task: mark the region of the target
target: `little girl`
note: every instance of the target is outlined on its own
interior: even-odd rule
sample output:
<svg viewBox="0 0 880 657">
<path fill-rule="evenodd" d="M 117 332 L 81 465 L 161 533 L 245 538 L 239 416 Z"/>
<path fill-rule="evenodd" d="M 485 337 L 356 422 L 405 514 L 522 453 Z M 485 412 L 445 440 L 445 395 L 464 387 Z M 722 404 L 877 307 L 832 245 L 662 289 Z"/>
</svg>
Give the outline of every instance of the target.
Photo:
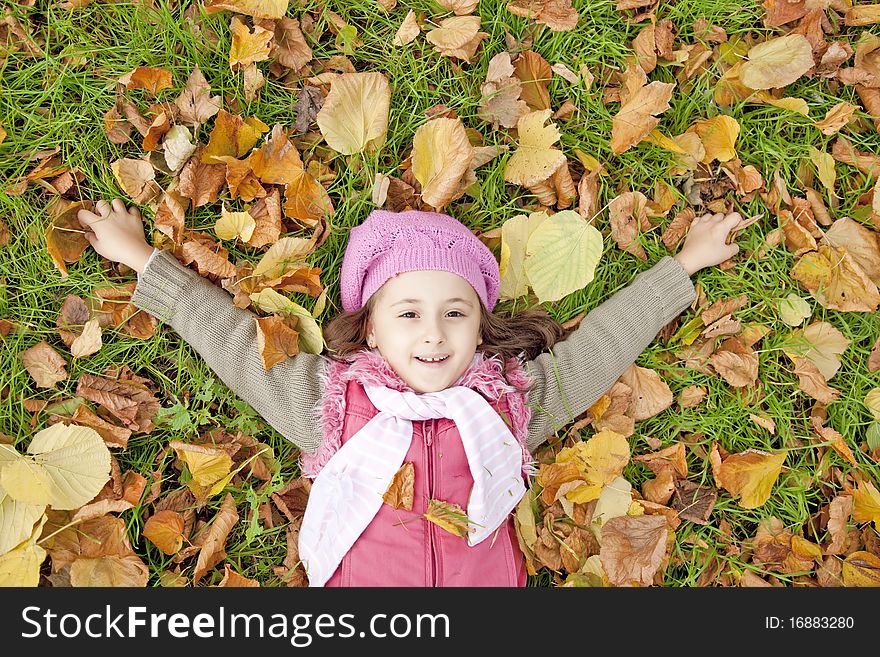
<svg viewBox="0 0 880 657">
<path fill-rule="evenodd" d="M 525 586 L 526 564 L 517 542 L 511 513 L 526 490 L 527 476 L 534 472 L 531 452 L 593 404 L 654 339 L 661 328 L 688 307 L 696 294 L 689 276 L 736 255 L 739 246 L 724 241 L 742 219 L 737 213 L 696 218 L 678 255 L 666 257 L 587 315 L 568 338 L 544 311 L 531 310 L 508 319 L 492 313 L 499 295 L 500 269 L 491 251 L 465 225 L 444 214 L 414 211 L 395 213 L 377 210 L 351 231 L 341 270 L 341 300 L 345 312 L 323 328 L 332 355 L 298 354 L 266 371 L 257 350 L 255 315 L 234 305 L 229 294 L 177 261 L 171 252 L 151 248 L 145 241 L 140 213 L 117 200 L 97 202 L 95 212 L 79 211 L 87 239 L 99 254 L 137 270 L 139 280 L 131 302 L 167 323 L 202 356 L 223 382 L 301 450 L 302 472 L 314 480 L 299 535 L 299 555 L 312 586 Z M 466 513 L 467 538 L 444 530 L 423 516 L 439 503 L 455 503 Z M 411 462 L 414 492 L 411 511 L 384 503 L 383 497 L 399 469 Z"/>
</svg>

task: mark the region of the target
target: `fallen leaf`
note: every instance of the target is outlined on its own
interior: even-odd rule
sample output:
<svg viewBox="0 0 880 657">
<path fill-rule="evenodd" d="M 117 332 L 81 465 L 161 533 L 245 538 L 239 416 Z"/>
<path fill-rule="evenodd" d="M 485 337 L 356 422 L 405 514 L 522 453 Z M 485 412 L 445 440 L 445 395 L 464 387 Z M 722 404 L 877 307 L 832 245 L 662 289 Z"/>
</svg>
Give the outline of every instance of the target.
<svg viewBox="0 0 880 657">
<path fill-rule="evenodd" d="M 717 491 L 712 487 L 698 485 L 687 480 L 676 480 L 672 508 L 677 511 L 680 518 L 684 520 L 689 520 L 698 524 L 707 525 L 717 499 Z"/>
<path fill-rule="evenodd" d="M 144 89 L 155 96 L 160 90 L 172 87 L 172 76 L 171 71 L 161 68 L 138 67 L 118 79 L 119 83 L 125 85 L 126 90 L 139 89 Z"/>
<path fill-rule="evenodd" d="M 192 201 L 192 207 L 196 208 L 217 201 L 221 190 L 226 183 L 226 167 L 222 164 L 212 164 L 204 163 L 198 155 L 191 157 L 180 173 L 178 192 L 181 196 Z"/>
<path fill-rule="evenodd" d="M 261 587 L 259 581 L 245 577 L 234 571 L 228 564 L 224 564 L 224 575 L 217 587 L 232 588 L 232 587 L 239 588 Z"/>
<path fill-rule="evenodd" d="M 748 449 L 743 452 L 731 455 L 722 461 L 718 474 L 720 485 L 734 496 L 740 496 L 739 505 L 746 509 L 752 509 L 762 506 L 769 498 L 773 486 L 780 473 L 786 457 L 785 453 L 774 454 L 754 449 Z"/>
<path fill-rule="evenodd" d="M 755 45 L 748 52 L 747 61 L 743 63 L 739 75 L 743 84 L 752 89 L 758 90 L 784 87 L 798 79 L 814 66 L 811 44 L 802 34 L 787 34 Z"/>
<path fill-rule="evenodd" d="M 469 531 L 468 525 L 469 521 L 465 512 L 461 507 L 454 503 L 432 499 L 428 499 L 428 508 L 423 517 L 451 534 L 465 538 Z"/>
<path fill-rule="evenodd" d="M 141 205 L 148 204 L 162 193 L 162 189 L 155 180 L 155 172 L 151 164 L 147 161 L 127 158 L 122 158 L 111 163 L 111 169 L 119 185 L 134 203 Z"/>
<path fill-rule="evenodd" d="M 414 491 L 414 466 L 412 462 L 405 462 L 398 470 L 395 474 L 390 485 L 383 496 L 383 501 L 390 506 L 394 508 L 403 508 L 411 512 L 412 508 Z"/>
<path fill-rule="evenodd" d="M 47 552 L 37 543 L 47 518 L 41 514 L 42 518 L 33 528 L 28 539 L 20 543 L 12 549 L 0 555 L 0 587 L 37 587 L 40 579 L 40 567 L 45 559 Z"/>
<path fill-rule="evenodd" d="M 330 91 L 316 117 L 317 123 L 329 146 L 341 154 L 348 155 L 381 147 L 386 134 L 390 101 L 390 89 L 387 78 L 382 73 L 348 73 L 340 75 L 333 80 Z"/>
<path fill-rule="evenodd" d="M 193 574 L 193 586 L 197 585 L 206 572 L 226 557 L 225 544 L 229 534 L 239 519 L 234 500 L 231 494 L 227 493 L 218 512 L 207 527 L 203 530 L 204 534 L 199 537 L 201 545 Z"/>
<path fill-rule="evenodd" d="M 68 379 L 68 374 L 65 368 L 66 364 L 62 356 L 44 340 L 40 342 L 19 354 L 25 368 L 39 388 L 52 388 L 59 382 Z"/>
<path fill-rule="evenodd" d="M 794 293 L 789 293 L 784 299 L 780 300 L 777 305 L 780 317 L 787 325 L 796 327 L 801 325 L 803 321 L 811 316 L 812 312 L 812 308 L 806 300 Z"/>
<path fill-rule="evenodd" d="M 733 117 L 722 114 L 707 120 L 699 120 L 687 131 L 693 131 L 699 136 L 705 152 L 702 162 L 707 164 L 713 161 L 726 162 L 736 158 L 735 144 L 740 131 L 739 123 Z"/>
<path fill-rule="evenodd" d="M 662 516 L 649 515 L 637 517 L 623 516 L 610 519 L 603 524 L 601 541 L 600 560 L 610 582 L 616 586 L 650 586 L 663 560 L 666 550 L 668 533 L 667 520 Z"/>
<path fill-rule="evenodd" d="M 759 426 L 769 431 L 771 435 L 775 435 L 776 427 L 775 423 L 772 419 L 752 413 L 749 414 L 750 419 L 754 422 Z"/>
<path fill-rule="evenodd" d="M 417 129 L 413 139 L 412 156 L 412 172 L 422 187 L 422 199 L 438 210 L 442 209 L 461 192 L 460 181 L 467 171 L 473 159 L 473 149 L 469 143 L 465 129 L 460 119 L 436 118 L 421 126 Z"/>
<path fill-rule="evenodd" d="M 853 502 L 852 513 L 853 520 L 858 523 L 869 522 L 873 522 L 875 529 L 880 530 L 880 492 L 871 481 L 861 481 L 858 485 L 852 492 L 852 498 Z"/>
<path fill-rule="evenodd" d="M 233 16 L 231 20 L 231 27 L 232 37 L 229 58 L 230 70 L 236 71 L 246 67 L 251 64 L 260 61 L 264 61 L 269 58 L 270 46 L 270 41 L 274 36 L 274 32 L 255 25 L 252 32 L 245 23 Z"/>
<path fill-rule="evenodd" d="M 673 395 L 668 385 L 660 377 L 656 371 L 632 364 L 620 375 L 620 380 L 632 389 L 632 403 L 627 411 L 627 415 L 638 421 L 653 417 L 672 405 L 673 401 Z"/>
<path fill-rule="evenodd" d="M 644 139 L 659 123 L 659 119 L 655 116 L 669 109 L 669 101 L 676 83 L 665 83 L 658 81 L 654 81 L 638 89 L 621 107 L 612 122 L 612 135 L 610 145 L 612 152 L 616 155 L 624 152 Z"/>
<path fill-rule="evenodd" d="M 220 109 L 217 113 L 207 146 L 200 153 L 201 162 L 205 164 L 216 164 L 224 162 L 220 158 L 224 156 L 240 158 L 253 148 L 262 134 L 269 130 L 268 126 L 256 117 L 242 118 Z"/>
<path fill-rule="evenodd" d="M 196 63 L 180 96 L 174 101 L 180 112 L 179 119 L 183 122 L 194 126 L 204 123 L 213 116 L 217 114 L 220 109 L 222 100 L 220 96 L 210 96 L 211 89 L 204 76 Z"/>
<path fill-rule="evenodd" d="M 847 556 L 843 563 L 842 573 L 844 585 L 848 587 L 880 587 L 880 557 L 870 552 L 864 551 L 857 551 Z"/>
<path fill-rule="evenodd" d="M 508 182 L 528 187 L 549 178 L 566 160 L 565 155 L 560 151 L 551 147 L 561 138 L 558 129 L 552 122 L 544 127 L 544 123 L 552 112 L 548 109 L 529 113 L 521 116 L 517 124 L 517 131 L 519 138 L 518 148 L 508 160 L 505 166 L 504 179 Z"/>
<path fill-rule="evenodd" d="M 795 364 L 794 372 L 799 376 L 799 389 L 806 393 L 813 398 L 825 404 L 829 404 L 840 396 L 840 391 L 827 385 L 825 378 L 817 367 L 809 359 L 797 357 L 793 359 Z"/>
<path fill-rule="evenodd" d="M 520 98 L 534 111 L 550 110 L 550 99 L 548 87 L 549 83 L 552 78 L 552 70 L 550 64 L 539 54 L 531 50 L 527 50 L 519 54 L 514 65 L 515 74 L 521 84 Z"/>
<path fill-rule="evenodd" d="M 280 19 L 285 15 L 289 4 L 289 0 L 207 0 L 202 4 L 206 14 L 211 14 L 226 10 L 251 16 L 255 18 Z"/>
<path fill-rule="evenodd" d="M 637 238 L 641 230 L 650 230 L 651 225 L 647 217 L 648 203 L 647 197 L 640 192 L 627 191 L 613 198 L 608 204 L 608 211 L 612 237 L 620 248 L 643 260 L 647 260 L 647 255 Z"/>
<path fill-rule="evenodd" d="M 420 29 L 414 12 L 410 9 L 398 29 L 392 42 L 392 45 L 400 47 L 412 43 L 420 33 Z"/>
<path fill-rule="evenodd" d="M 828 244 L 837 248 L 843 248 L 852 259 L 874 284 L 880 284 L 880 242 L 877 237 L 877 233 L 848 217 L 839 217 L 819 240 L 819 244 Z"/>
<path fill-rule="evenodd" d="M 840 357 L 846 350 L 851 342 L 838 329 L 828 322 L 812 322 L 807 328 L 794 330 L 781 346 L 785 354 L 794 361 L 798 357 L 806 358 L 816 366 L 826 381 L 831 380 L 841 366 Z"/>
<path fill-rule="evenodd" d="M 859 107 L 845 102 L 839 102 L 830 109 L 822 120 L 814 122 L 813 125 L 825 135 L 831 135 L 836 133 L 842 128 L 851 120 L 854 113 Z"/>
<path fill-rule="evenodd" d="M 160 549 L 165 554 L 172 555 L 178 552 L 183 544 L 184 519 L 182 515 L 172 510 L 161 510 L 149 517 L 144 526 L 142 534 Z"/>
</svg>

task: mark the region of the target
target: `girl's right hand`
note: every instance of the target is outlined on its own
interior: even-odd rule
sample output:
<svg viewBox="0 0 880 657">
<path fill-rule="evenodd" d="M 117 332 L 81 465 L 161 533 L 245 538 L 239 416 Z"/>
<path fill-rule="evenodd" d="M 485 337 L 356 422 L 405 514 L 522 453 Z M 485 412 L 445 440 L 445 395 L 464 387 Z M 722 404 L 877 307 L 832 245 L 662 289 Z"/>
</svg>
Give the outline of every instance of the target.
<svg viewBox="0 0 880 657">
<path fill-rule="evenodd" d="M 145 241 L 143 224 L 139 210 L 135 208 L 128 209 L 121 199 L 116 198 L 110 203 L 103 199 L 96 203 L 95 212 L 80 210 L 76 216 L 86 230 L 85 237 L 97 253 L 112 261 L 121 263 L 142 274 L 146 262 L 154 249 Z"/>
</svg>

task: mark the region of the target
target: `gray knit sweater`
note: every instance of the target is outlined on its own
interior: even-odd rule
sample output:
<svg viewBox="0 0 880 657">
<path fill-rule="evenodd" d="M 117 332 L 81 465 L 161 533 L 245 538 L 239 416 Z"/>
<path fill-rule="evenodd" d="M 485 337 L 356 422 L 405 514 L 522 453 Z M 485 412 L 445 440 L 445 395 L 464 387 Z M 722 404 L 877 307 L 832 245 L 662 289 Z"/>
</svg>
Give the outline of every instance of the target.
<svg viewBox="0 0 880 657">
<path fill-rule="evenodd" d="M 301 353 L 265 370 L 257 349 L 255 315 L 234 305 L 230 294 L 178 262 L 171 252 L 159 250 L 153 254 L 137 284 L 131 303 L 171 326 L 201 356 L 231 391 L 250 404 L 272 427 L 307 453 L 313 453 L 323 441 L 322 428 L 312 420 L 323 394 L 321 373 L 329 359 L 320 355 Z M 532 415 L 529 427 L 528 446 L 531 451 L 573 420 L 604 394 L 656 336 L 660 329 L 690 305 L 696 294 L 688 273 L 671 256 L 664 256 L 654 267 L 637 275 L 633 282 L 586 315 L 575 332 L 548 351 L 523 364 L 533 383 L 528 397 Z"/>
</svg>

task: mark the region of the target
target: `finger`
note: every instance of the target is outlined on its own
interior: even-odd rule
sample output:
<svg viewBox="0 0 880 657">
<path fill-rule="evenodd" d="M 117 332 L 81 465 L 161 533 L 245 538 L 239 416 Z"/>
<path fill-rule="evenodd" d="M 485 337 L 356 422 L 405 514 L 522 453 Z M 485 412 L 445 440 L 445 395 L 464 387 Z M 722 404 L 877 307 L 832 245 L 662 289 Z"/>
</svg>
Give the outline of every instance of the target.
<svg viewBox="0 0 880 657">
<path fill-rule="evenodd" d="M 739 212 L 732 212 L 725 217 L 725 221 L 731 224 L 731 225 L 735 225 L 742 221 L 742 217 Z"/>
<path fill-rule="evenodd" d="M 111 209 L 110 205 L 107 201 L 102 199 L 97 202 L 95 208 L 96 213 L 99 218 L 103 218 L 109 215 Z"/>
<path fill-rule="evenodd" d="M 77 212 L 77 218 L 80 222 L 82 224 L 87 226 L 91 223 L 101 218 L 97 216 L 97 215 L 88 210 L 82 209 Z"/>
<path fill-rule="evenodd" d="M 112 203 L 113 210 L 117 212 L 122 213 L 126 212 L 126 207 L 123 201 L 119 198 L 114 198 Z"/>
</svg>

